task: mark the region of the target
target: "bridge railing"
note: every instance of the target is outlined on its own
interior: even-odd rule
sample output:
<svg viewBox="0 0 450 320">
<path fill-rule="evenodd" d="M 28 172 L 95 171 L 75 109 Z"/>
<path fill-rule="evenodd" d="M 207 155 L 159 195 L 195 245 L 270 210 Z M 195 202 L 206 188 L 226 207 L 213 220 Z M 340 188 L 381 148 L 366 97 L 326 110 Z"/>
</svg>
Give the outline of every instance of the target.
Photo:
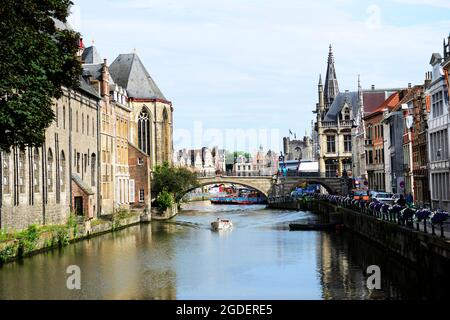
<svg viewBox="0 0 450 320">
<path fill-rule="evenodd" d="M 258 172 L 254 172 L 247 174 L 241 174 L 231 171 L 227 171 L 229 172 L 210 173 L 204 172 L 198 172 L 197 175 L 198 178 L 205 178 L 226 177 L 244 177 L 242 178 L 249 177 L 272 177 L 273 175 L 274 174 L 270 175 Z"/>
</svg>

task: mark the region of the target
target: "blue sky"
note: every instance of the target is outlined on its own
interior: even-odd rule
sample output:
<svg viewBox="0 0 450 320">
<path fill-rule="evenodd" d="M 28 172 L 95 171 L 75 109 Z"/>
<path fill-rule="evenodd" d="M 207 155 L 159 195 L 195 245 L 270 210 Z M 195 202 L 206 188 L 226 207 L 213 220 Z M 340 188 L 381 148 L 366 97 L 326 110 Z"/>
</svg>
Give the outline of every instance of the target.
<svg viewBox="0 0 450 320">
<path fill-rule="evenodd" d="M 136 51 L 166 97 L 173 102 L 174 110 L 175 147 L 198 147 L 202 144 L 219 144 L 222 140 L 208 141 L 204 130 L 210 129 L 217 133 L 232 129 L 255 130 L 262 136 L 261 132 L 278 132 L 279 138 L 272 134 L 273 141 L 262 138 L 255 144 L 279 150 L 277 143 L 291 129 L 299 136 L 311 130 L 312 111 L 317 101 L 317 83 L 320 72 L 324 76 L 329 43 L 333 45 L 340 90 L 356 90 L 358 73 L 364 87 L 396 87 L 422 83 L 432 52 L 442 52 L 442 40 L 450 33 L 450 0 L 408 0 L 374 1 L 341 0 L 319 1 L 271 0 L 89 0 L 74 0 L 70 24 L 82 33 L 86 46 L 94 42 L 102 56 L 112 62 L 118 54 Z M 203 139 L 183 139 L 189 132 L 192 136 L 195 126 L 203 128 Z M 254 149 L 254 144 L 248 145 L 239 148 Z"/>
</svg>

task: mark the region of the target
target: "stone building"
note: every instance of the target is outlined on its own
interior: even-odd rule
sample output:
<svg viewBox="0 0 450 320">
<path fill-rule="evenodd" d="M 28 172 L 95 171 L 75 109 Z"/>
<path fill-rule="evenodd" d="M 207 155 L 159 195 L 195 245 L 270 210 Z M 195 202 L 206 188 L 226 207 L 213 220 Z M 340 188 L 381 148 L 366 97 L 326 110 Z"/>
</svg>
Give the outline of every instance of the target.
<svg viewBox="0 0 450 320">
<path fill-rule="evenodd" d="M 306 160 L 311 161 L 314 159 L 313 150 L 313 143 L 312 138 L 306 134 L 302 139 L 295 139 L 291 140 L 290 137 L 283 137 L 283 150 L 286 161 L 293 160 Z"/>
<path fill-rule="evenodd" d="M 171 164 L 173 159 L 173 126 L 173 110 L 172 103 L 166 99 L 148 72 L 136 53 L 120 54 L 109 67 L 111 77 L 115 84 L 125 90 L 128 101 L 116 119 L 117 125 L 120 131 L 119 135 L 121 143 L 117 147 L 117 152 L 122 154 L 121 159 L 122 178 L 115 183 L 124 186 L 125 191 L 120 201 L 129 202 L 131 207 L 149 209 L 152 198 L 150 184 L 151 173 L 154 167 L 165 162 Z M 126 138 L 128 136 L 128 147 L 124 146 Z M 127 166 L 126 161 L 128 161 L 129 175 L 126 171 Z M 127 114 L 129 109 L 129 119 Z"/>
<path fill-rule="evenodd" d="M 110 213 L 116 208 L 121 207 L 128 208 L 129 181 L 128 158 L 128 132 L 130 112 L 126 90 L 115 84 L 110 75 L 108 66 L 106 60 L 102 59 L 97 51 L 96 47 L 92 46 L 83 50 L 81 58 L 83 63 L 83 75 L 95 89 L 102 98 L 99 145 L 100 149 L 101 173 L 99 181 L 101 185 L 101 202 L 100 213 Z"/>
<path fill-rule="evenodd" d="M 225 171 L 225 158 L 226 154 L 225 150 L 214 147 L 211 149 L 207 147 L 204 147 L 200 149 L 182 149 L 175 153 L 174 158 L 174 164 L 178 166 L 187 167 L 198 173 L 199 175 L 206 176 L 211 176 L 217 174 L 223 174 Z"/>
<path fill-rule="evenodd" d="M 450 124 L 449 117 L 449 92 L 447 86 L 443 68 L 441 64 L 443 61 L 442 56 L 438 53 L 433 53 L 430 62 L 432 69 L 432 74 L 430 86 L 426 91 L 427 99 L 427 105 L 430 111 L 428 119 L 428 155 L 430 163 L 430 171 L 429 169 L 430 180 L 431 200 L 433 208 L 441 208 L 446 210 L 450 210 L 450 190 L 449 139 Z"/>
<path fill-rule="evenodd" d="M 319 77 L 318 92 L 318 102 L 314 111 L 316 115 L 316 121 L 314 125 L 315 135 L 317 142 L 317 155 L 319 163 L 319 171 L 321 175 L 332 177 L 341 176 L 345 170 L 349 177 L 367 179 L 365 143 L 366 137 L 364 117 L 371 113 L 397 89 L 377 89 L 372 85 L 371 89 L 363 90 L 358 77 L 358 91 L 351 91 L 340 92 L 336 75 L 334 56 L 330 45 L 328 57 L 325 85 L 323 85 L 321 76 Z"/>
<path fill-rule="evenodd" d="M 97 124 L 100 108 L 101 98 L 85 77 L 80 77 L 80 89 L 74 91 L 63 88 L 63 96 L 58 100 L 54 102 L 53 108 L 55 115 L 55 120 L 45 132 L 45 143 L 39 147 L 28 147 L 23 150 L 16 148 L 1 152 L 1 179 L 0 228 L 4 230 L 21 230 L 32 224 L 56 224 L 65 223 L 71 211 L 88 219 L 96 216 L 99 206 L 99 186 L 97 182 L 99 173 L 98 148 L 98 137 L 99 133 Z"/>
</svg>

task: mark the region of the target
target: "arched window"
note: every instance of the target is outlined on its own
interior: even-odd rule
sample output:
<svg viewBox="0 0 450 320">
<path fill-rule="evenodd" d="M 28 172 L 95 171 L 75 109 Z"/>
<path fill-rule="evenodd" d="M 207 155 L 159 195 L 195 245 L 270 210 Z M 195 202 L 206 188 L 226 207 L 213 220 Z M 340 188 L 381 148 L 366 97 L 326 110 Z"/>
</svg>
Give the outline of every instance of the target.
<svg viewBox="0 0 450 320">
<path fill-rule="evenodd" d="M 62 118 L 63 124 L 63 129 L 66 129 L 66 119 L 65 115 L 66 111 L 65 106 L 63 106 L 63 110 L 62 114 L 63 120 Z"/>
<path fill-rule="evenodd" d="M 163 149 L 162 147 L 163 154 L 162 152 L 163 158 L 162 156 L 163 161 L 169 161 L 170 151 L 171 147 L 170 146 L 170 126 L 168 114 L 166 109 L 164 109 L 163 114 L 163 122 L 162 135 L 162 139 L 163 145 L 162 143 Z"/>
<path fill-rule="evenodd" d="M 51 149 L 48 149 L 47 160 L 47 182 L 48 192 L 53 192 L 53 154 Z"/>
<path fill-rule="evenodd" d="M 91 158 L 91 186 L 95 186 L 96 176 L 96 157 L 95 153 L 92 153 Z"/>
<path fill-rule="evenodd" d="M 2 164 L 2 168 L 3 172 L 2 173 L 2 181 L 3 193 L 8 194 L 10 193 L 10 153 L 8 152 L 3 151 L 1 152 Z"/>
<path fill-rule="evenodd" d="M 26 158 L 25 152 L 24 150 L 20 150 L 19 155 L 19 164 L 18 162 L 19 168 L 19 182 L 18 180 L 19 186 L 19 192 L 21 193 L 25 193 L 25 182 L 26 176 L 25 172 Z"/>
<path fill-rule="evenodd" d="M 87 115 L 86 126 L 86 130 L 87 130 L 86 134 L 89 135 L 89 115 Z"/>
<path fill-rule="evenodd" d="M 35 193 L 39 193 L 40 173 L 39 167 L 40 163 L 39 164 L 40 160 L 39 150 L 36 146 L 36 148 L 34 148 L 33 161 L 33 189 Z"/>
<path fill-rule="evenodd" d="M 76 132 L 80 131 L 79 130 L 79 126 L 77 125 L 79 125 L 78 112 L 77 110 L 76 113 Z"/>
<path fill-rule="evenodd" d="M 82 129 L 82 134 L 84 134 L 84 113 L 81 114 Z"/>
<path fill-rule="evenodd" d="M 150 155 L 150 125 L 149 116 L 148 112 L 144 109 L 143 109 L 140 114 L 138 120 L 138 147 L 145 153 L 149 155 Z"/>
<path fill-rule="evenodd" d="M 61 151 L 60 158 L 60 169 L 59 167 L 60 173 L 60 190 L 61 192 L 65 192 L 66 178 L 65 169 L 66 171 L 66 163 L 64 151 Z"/>
<path fill-rule="evenodd" d="M 58 104 L 55 104 L 55 113 L 56 127 L 59 127 L 59 113 Z"/>
</svg>

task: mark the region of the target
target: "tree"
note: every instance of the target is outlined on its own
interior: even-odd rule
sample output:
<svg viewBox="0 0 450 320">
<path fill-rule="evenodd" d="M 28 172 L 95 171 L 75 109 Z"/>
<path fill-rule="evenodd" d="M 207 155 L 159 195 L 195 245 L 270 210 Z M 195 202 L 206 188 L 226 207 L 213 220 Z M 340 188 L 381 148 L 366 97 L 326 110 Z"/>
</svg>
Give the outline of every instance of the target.
<svg viewBox="0 0 450 320">
<path fill-rule="evenodd" d="M 70 6 L 73 3 L 69 0 L 2 0 L 0 9 L 0 148 L 8 150 L 11 146 L 40 146 L 45 140 L 45 129 L 49 127 L 55 117 L 52 108 L 53 100 L 61 97 L 63 93 L 62 86 L 75 89 L 79 86 L 79 77 L 81 73 L 81 65 L 77 57 L 77 52 L 79 48 L 79 34 L 66 28 L 57 28 L 55 22 L 61 25 L 66 22 Z"/>
<path fill-rule="evenodd" d="M 185 191 L 191 188 L 198 186 L 198 181 L 197 177 L 195 173 L 190 171 L 186 168 L 180 167 L 179 168 L 171 166 L 166 162 L 162 165 L 157 165 L 154 170 L 152 180 L 152 191 L 159 196 L 161 192 L 166 191 L 174 195 L 174 201 L 179 202 L 184 195 Z"/>
</svg>

